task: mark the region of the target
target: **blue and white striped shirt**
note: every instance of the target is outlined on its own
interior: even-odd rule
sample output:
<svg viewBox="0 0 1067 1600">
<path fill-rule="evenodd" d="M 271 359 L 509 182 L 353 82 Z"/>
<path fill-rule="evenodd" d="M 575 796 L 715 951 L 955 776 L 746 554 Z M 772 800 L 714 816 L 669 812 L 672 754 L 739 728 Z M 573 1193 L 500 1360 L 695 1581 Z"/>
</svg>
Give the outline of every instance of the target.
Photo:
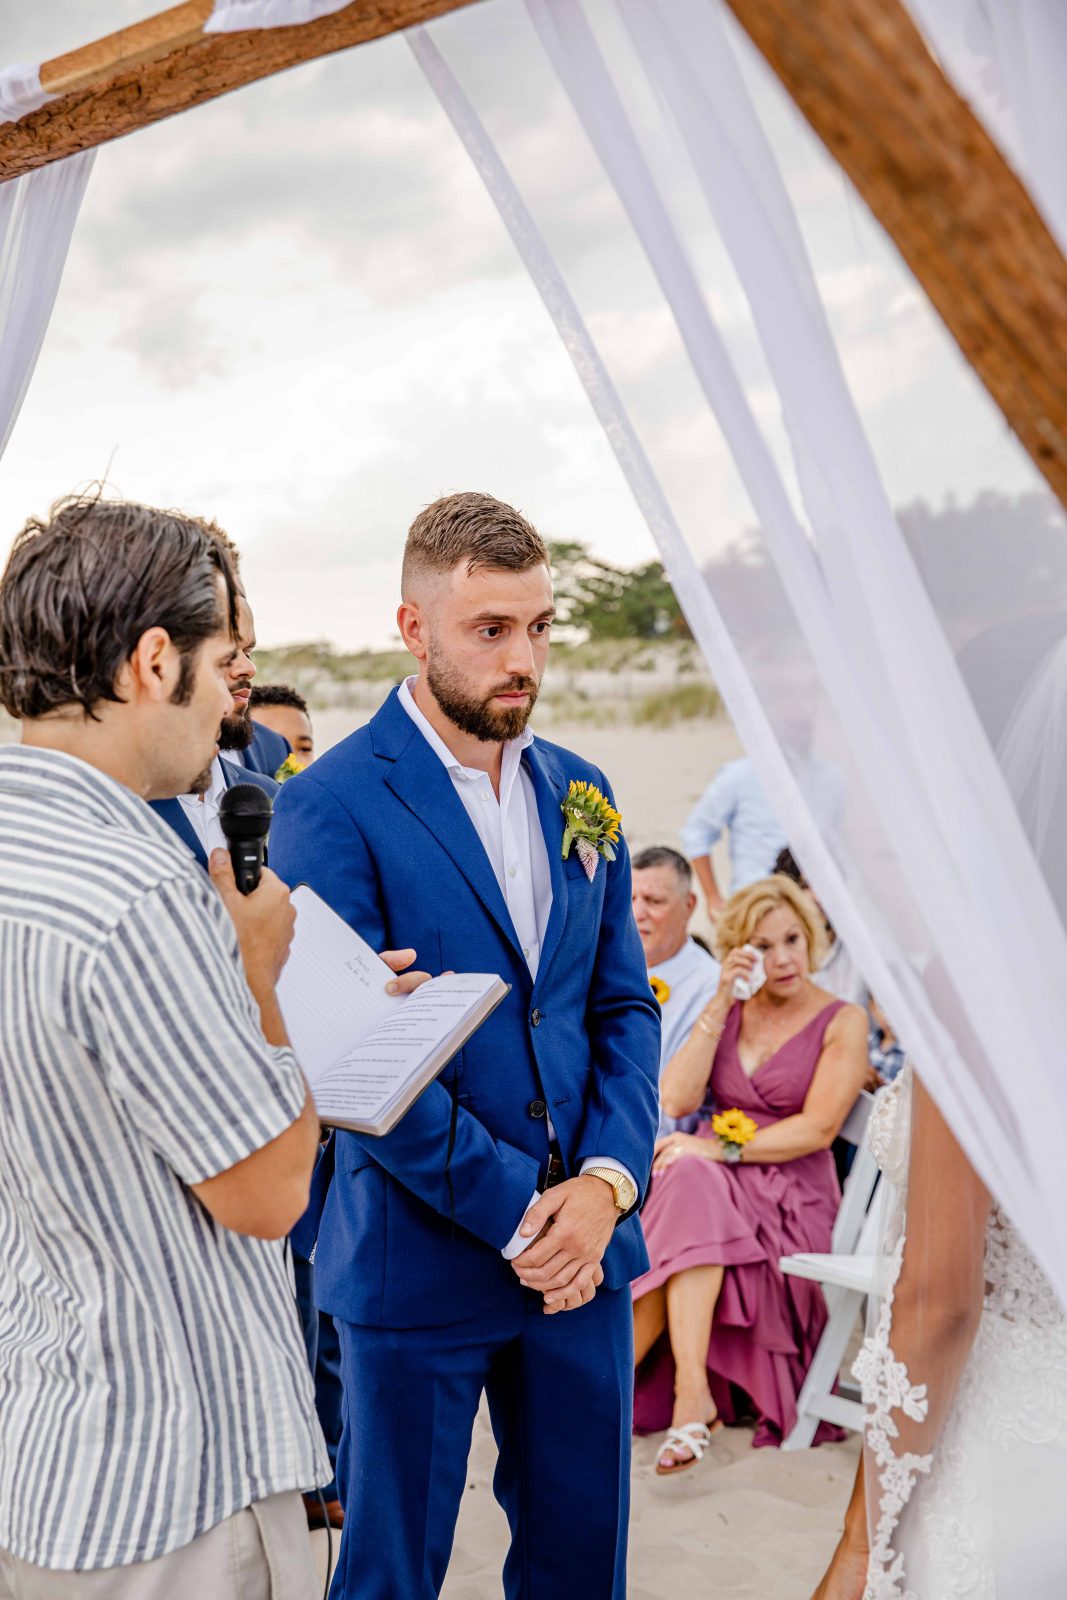
<svg viewBox="0 0 1067 1600">
<path fill-rule="evenodd" d="M 179 1548 L 238 1510 L 268 1495 L 328 1481 L 329 1471 L 281 1244 L 244 1237 L 217 1225 L 188 1188 L 232 1166 L 282 1132 L 300 1113 L 306 1090 L 293 1054 L 266 1044 L 241 966 L 234 929 L 213 887 L 176 835 L 133 793 L 87 764 L 57 752 L 10 746 L 0 749 L 0 1546 L 27 1562 L 54 1569 L 96 1569 L 148 1560 Z"/>
</svg>

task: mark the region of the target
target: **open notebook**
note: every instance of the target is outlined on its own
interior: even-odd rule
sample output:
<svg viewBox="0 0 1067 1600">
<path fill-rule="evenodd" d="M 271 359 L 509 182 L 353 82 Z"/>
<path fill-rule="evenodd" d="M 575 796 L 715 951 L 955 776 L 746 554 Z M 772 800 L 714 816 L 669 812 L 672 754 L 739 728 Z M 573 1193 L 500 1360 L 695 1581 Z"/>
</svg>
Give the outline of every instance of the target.
<svg viewBox="0 0 1067 1600">
<path fill-rule="evenodd" d="M 388 1132 L 507 994 L 510 986 L 492 974 L 449 974 L 430 980 L 410 996 L 387 996 L 385 986 L 394 975 L 365 942 L 305 884 L 292 892 L 297 914 L 294 940 L 277 988 L 279 1002 L 292 1045 L 306 1077 L 322 1122 L 331 1126 L 378 1136 Z"/>
</svg>

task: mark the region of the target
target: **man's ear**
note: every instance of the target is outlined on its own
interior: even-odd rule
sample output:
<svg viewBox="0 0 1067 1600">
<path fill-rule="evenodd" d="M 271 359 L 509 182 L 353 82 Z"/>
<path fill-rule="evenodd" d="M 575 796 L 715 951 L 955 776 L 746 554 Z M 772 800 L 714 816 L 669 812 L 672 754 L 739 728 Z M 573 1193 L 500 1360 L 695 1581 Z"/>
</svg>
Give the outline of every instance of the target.
<svg viewBox="0 0 1067 1600">
<path fill-rule="evenodd" d="M 165 629 L 156 627 L 146 631 L 139 639 L 128 661 L 120 672 L 117 687 L 120 693 L 126 688 L 125 698 L 139 697 L 158 703 L 169 699 L 177 684 L 180 673 L 179 655 Z"/>
<path fill-rule="evenodd" d="M 427 657 L 426 624 L 420 605 L 413 602 L 403 602 L 397 611 L 397 625 L 404 645 L 416 660 L 423 661 Z"/>
<path fill-rule="evenodd" d="M 687 915 L 691 917 L 697 906 L 697 896 L 691 890 L 687 897 Z"/>
</svg>

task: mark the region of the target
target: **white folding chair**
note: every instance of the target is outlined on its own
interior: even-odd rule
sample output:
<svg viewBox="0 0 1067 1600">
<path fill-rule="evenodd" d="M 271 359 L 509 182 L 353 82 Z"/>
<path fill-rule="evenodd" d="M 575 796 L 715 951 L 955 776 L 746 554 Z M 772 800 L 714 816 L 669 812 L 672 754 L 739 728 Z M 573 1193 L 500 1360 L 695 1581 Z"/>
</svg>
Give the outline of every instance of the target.
<svg viewBox="0 0 1067 1600">
<path fill-rule="evenodd" d="M 864 1138 L 874 1096 L 864 1091 L 842 1128 L 840 1137 L 857 1147 L 854 1161 L 847 1178 L 832 1237 L 832 1253 L 798 1254 L 781 1258 L 780 1267 L 784 1274 L 810 1279 L 823 1287 L 829 1316 L 797 1401 L 797 1421 L 781 1447 L 784 1451 L 810 1448 L 820 1421 L 825 1420 L 857 1432 L 863 1427 L 863 1404 L 833 1391 L 863 1302 L 874 1287 L 877 1251 L 881 1228 L 881 1208 L 876 1192 L 881 1174 Z"/>
</svg>

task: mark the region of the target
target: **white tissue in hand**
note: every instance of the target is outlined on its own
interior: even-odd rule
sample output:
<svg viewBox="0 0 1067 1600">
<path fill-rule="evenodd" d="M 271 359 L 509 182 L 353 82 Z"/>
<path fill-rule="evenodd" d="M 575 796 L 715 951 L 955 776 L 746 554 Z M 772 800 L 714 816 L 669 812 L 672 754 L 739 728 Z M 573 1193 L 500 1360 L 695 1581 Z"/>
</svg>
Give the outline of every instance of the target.
<svg viewBox="0 0 1067 1600">
<path fill-rule="evenodd" d="M 732 988 L 734 1000 L 747 1001 L 762 987 L 766 979 L 764 960 L 762 952 L 751 945 L 744 945 L 743 950 L 756 958 L 748 977 L 735 979 Z"/>
</svg>

